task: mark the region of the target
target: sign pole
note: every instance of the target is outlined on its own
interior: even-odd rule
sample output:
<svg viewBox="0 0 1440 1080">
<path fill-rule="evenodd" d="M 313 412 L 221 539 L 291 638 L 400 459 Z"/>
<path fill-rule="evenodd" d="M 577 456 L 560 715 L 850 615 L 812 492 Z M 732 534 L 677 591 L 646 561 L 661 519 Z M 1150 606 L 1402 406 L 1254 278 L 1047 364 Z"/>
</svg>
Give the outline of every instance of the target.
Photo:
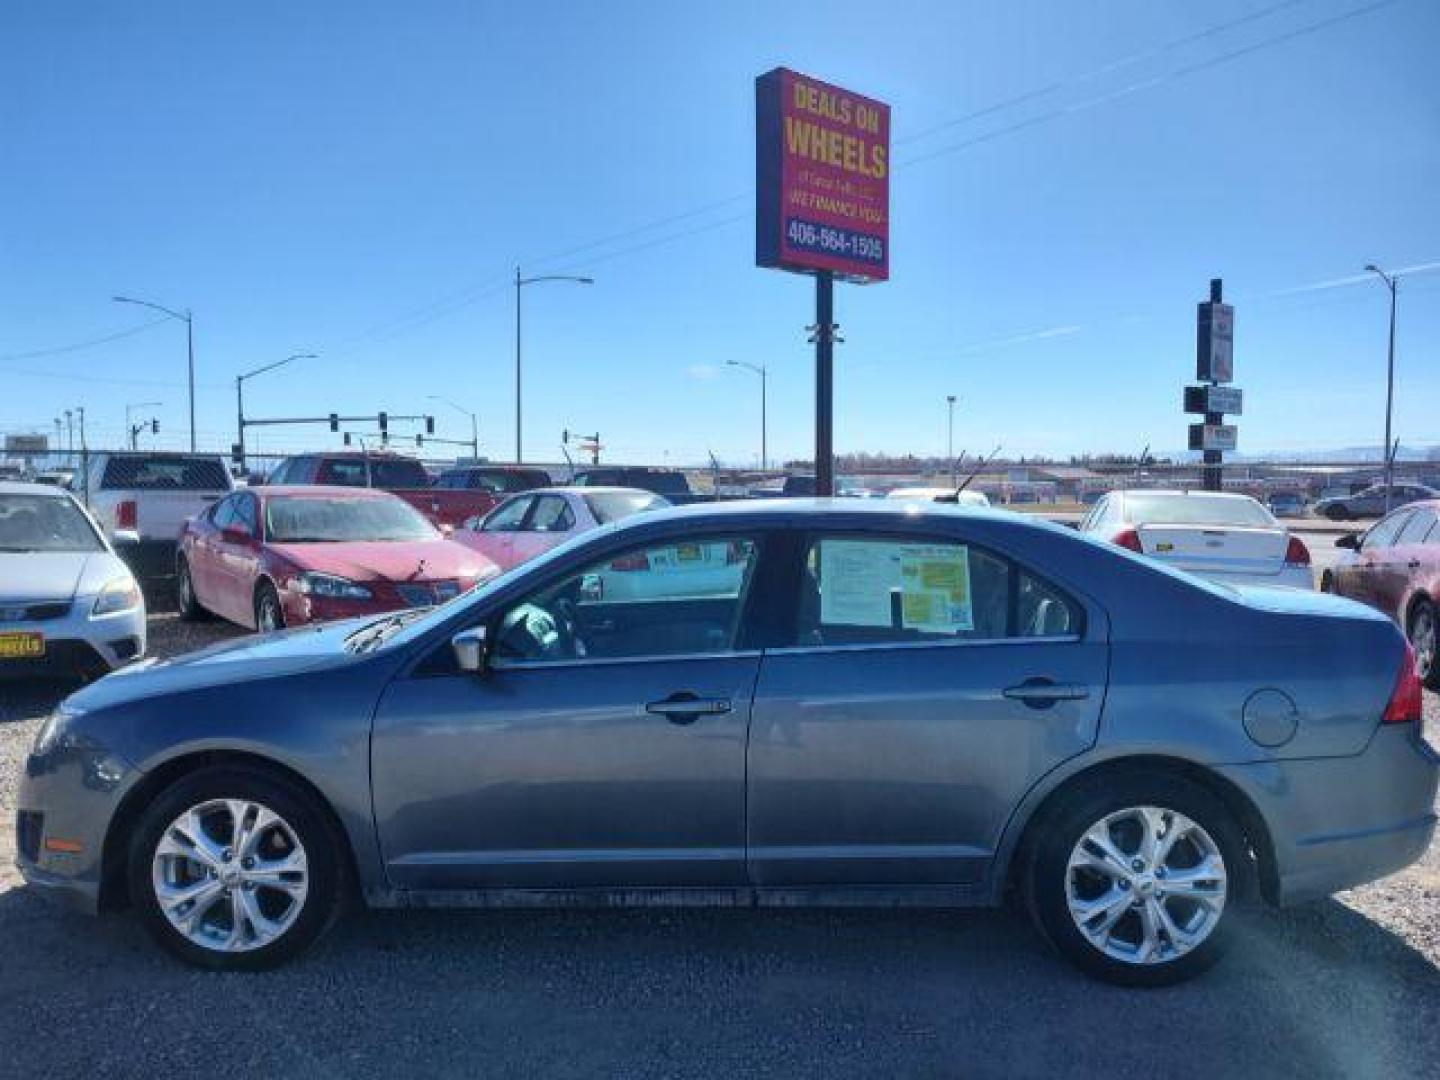
<svg viewBox="0 0 1440 1080">
<path fill-rule="evenodd" d="M 1203 453 L 1204 468 L 1203 473 L 1203 486 L 1205 491 L 1218 492 L 1223 488 L 1222 474 L 1222 451 L 1207 449 Z M 1219 278 L 1210 280 L 1210 301 L 1213 306 L 1222 303 L 1223 281 Z M 1206 412 L 1204 422 L 1208 425 L 1221 425 L 1224 420 L 1223 414 L 1215 412 Z M 1210 385 L 1219 385 L 1212 377 Z"/>
<path fill-rule="evenodd" d="M 815 440 L 816 495 L 820 497 L 834 496 L 833 455 L 833 345 L 834 337 L 833 292 L 834 274 L 828 270 L 818 270 L 816 274 L 816 322 L 814 339 L 816 348 L 816 415 Z"/>
</svg>

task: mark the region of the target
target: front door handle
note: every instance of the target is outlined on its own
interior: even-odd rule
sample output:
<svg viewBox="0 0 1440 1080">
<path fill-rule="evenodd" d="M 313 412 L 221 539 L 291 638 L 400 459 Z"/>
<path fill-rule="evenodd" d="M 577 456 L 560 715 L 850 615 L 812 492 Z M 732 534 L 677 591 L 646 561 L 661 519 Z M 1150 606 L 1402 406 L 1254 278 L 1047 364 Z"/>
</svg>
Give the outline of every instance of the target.
<svg viewBox="0 0 1440 1080">
<path fill-rule="evenodd" d="M 732 711 L 732 702 L 728 699 L 702 698 L 691 692 L 678 692 L 663 700 L 646 704 L 645 709 L 647 713 L 662 715 L 675 724 L 689 724 L 699 717 L 726 714 Z"/>
<path fill-rule="evenodd" d="M 1059 684 L 1045 678 L 1032 678 L 1018 685 L 1006 688 L 1002 692 L 1002 696 L 1011 700 L 1017 700 L 1036 708 L 1047 708 L 1060 701 L 1081 700 L 1088 698 L 1089 690 L 1087 686 L 1071 684 Z"/>
</svg>

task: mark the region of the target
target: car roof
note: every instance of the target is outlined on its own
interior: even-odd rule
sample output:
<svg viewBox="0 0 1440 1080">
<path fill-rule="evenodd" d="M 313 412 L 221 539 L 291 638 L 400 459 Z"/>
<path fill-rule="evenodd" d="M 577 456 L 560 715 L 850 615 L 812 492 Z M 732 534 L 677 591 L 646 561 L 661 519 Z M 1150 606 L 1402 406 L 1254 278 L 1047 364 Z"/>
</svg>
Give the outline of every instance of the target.
<svg viewBox="0 0 1440 1080">
<path fill-rule="evenodd" d="M 12 481 L 0 480 L 0 495 L 45 495 L 56 498 L 69 500 L 71 496 L 65 490 L 54 485 L 37 483 L 26 481 Z"/>
<path fill-rule="evenodd" d="M 1195 498 L 1199 498 L 1255 501 L 1251 495 L 1238 492 L 1214 492 L 1202 490 L 1150 488 L 1135 488 L 1133 489 L 1116 489 L 1110 493 L 1124 496 L 1139 495 L 1152 495 L 1181 496 Z"/>
<path fill-rule="evenodd" d="M 940 503 L 924 500 L 839 498 L 786 498 L 755 500 L 746 499 L 696 504 L 659 509 L 642 515 L 644 521 L 653 523 L 684 520 L 701 524 L 766 520 L 773 523 L 794 524 L 796 520 L 815 521 L 868 518 L 879 524 L 887 520 L 901 522 L 925 518 L 986 520 L 1008 524 L 1028 523 L 1040 528 L 1049 527 L 1071 535 L 1074 531 L 1035 520 L 1032 516 L 982 506 Z"/>
<path fill-rule="evenodd" d="M 262 497 L 279 496 L 316 496 L 363 499 L 368 498 L 399 498 L 390 492 L 377 488 L 361 487 L 342 485 L 297 484 L 295 485 L 268 485 L 247 489 Z"/>
</svg>

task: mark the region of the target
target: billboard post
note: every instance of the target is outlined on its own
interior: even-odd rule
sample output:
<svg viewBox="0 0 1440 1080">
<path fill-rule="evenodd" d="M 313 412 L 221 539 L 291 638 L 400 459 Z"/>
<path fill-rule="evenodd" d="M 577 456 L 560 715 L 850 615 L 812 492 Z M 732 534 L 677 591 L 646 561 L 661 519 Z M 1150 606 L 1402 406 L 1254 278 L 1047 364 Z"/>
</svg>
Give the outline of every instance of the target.
<svg viewBox="0 0 1440 1080">
<path fill-rule="evenodd" d="M 860 283 L 883 281 L 889 278 L 889 181 L 890 113 L 888 105 L 784 68 L 777 68 L 756 79 L 756 265 L 812 275 L 816 278 L 816 316 L 811 339 L 816 349 L 815 471 L 817 495 L 833 495 L 833 347 L 838 338 L 833 306 L 835 279 Z"/>
<path fill-rule="evenodd" d="M 1219 278 L 1210 280 L 1210 299 L 1197 305 L 1197 353 L 1196 378 L 1202 385 L 1185 387 L 1184 408 L 1187 413 L 1203 414 L 1203 423 L 1190 426 L 1190 449 L 1203 451 L 1203 486 L 1206 491 L 1221 491 L 1223 484 L 1222 473 L 1223 451 L 1237 449 L 1236 427 L 1224 423 L 1225 413 L 1241 414 L 1243 398 L 1240 389 L 1226 385 L 1233 381 L 1233 307 L 1223 303 L 1223 282 Z"/>
</svg>

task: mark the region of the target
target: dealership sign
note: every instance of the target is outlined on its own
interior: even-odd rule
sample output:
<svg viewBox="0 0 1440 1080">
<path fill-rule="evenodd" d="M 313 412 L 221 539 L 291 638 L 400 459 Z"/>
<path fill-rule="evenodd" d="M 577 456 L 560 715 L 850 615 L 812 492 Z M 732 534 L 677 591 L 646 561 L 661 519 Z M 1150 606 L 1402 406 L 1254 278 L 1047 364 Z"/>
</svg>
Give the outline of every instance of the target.
<svg viewBox="0 0 1440 1080">
<path fill-rule="evenodd" d="M 1217 424 L 1190 424 L 1189 429 L 1189 450 L 1232 451 L 1236 450 L 1238 442 L 1238 433 L 1235 425 Z"/>
<path fill-rule="evenodd" d="M 1193 414 L 1217 414 L 1240 415 L 1243 411 L 1243 392 L 1239 387 L 1212 385 L 1190 385 L 1184 389 L 1184 411 Z"/>
<path fill-rule="evenodd" d="M 38 435 L 12 435 L 5 435 L 5 452 L 10 455 L 18 456 L 45 455 L 48 451 L 48 437 L 42 434 Z"/>
<path fill-rule="evenodd" d="M 887 105 L 783 68 L 777 68 L 756 79 L 757 186 L 756 264 L 802 272 L 828 271 L 858 281 L 883 281 L 889 277 L 889 229 L 890 111 Z"/>
<path fill-rule="evenodd" d="M 1216 302 L 1205 302 L 1198 305 L 1197 322 L 1197 379 L 1206 382 L 1227 383 L 1233 380 L 1233 337 L 1234 313 L 1232 305 Z"/>
</svg>

